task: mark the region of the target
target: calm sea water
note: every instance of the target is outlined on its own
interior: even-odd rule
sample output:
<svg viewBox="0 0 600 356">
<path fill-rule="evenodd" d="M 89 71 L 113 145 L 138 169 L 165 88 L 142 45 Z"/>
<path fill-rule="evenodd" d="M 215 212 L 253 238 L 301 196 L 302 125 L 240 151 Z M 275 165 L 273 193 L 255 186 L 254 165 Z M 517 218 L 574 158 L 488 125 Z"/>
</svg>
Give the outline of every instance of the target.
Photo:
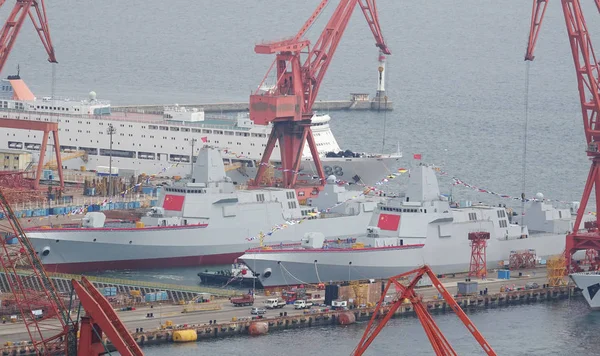
<svg viewBox="0 0 600 356">
<path fill-rule="evenodd" d="M 524 182 L 528 197 L 542 191 L 547 197 L 563 201 L 579 201 L 588 169 L 576 83 L 559 2 L 549 5 L 534 63 L 529 67 L 523 62 L 530 12 L 531 1 L 500 2 L 491 0 L 477 0 L 422 2 L 379 0 L 381 27 L 394 54 L 388 58 L 388 95 L 397 109 L 389 113 L 335 112 L 331 125 L 341 146 L 358 151 L 394 151 L 399 144 L 407 158 L 421 152 L 424 162 L 440 164 L 444 170 L 468 183 L 513 196 L 519 196 Z M 38 96 L 51 94 L 84 98 L 91 89 L 115 104 L 158 104 L 242 101 L 259 84 L 273 57 L 253 54 L 254 43 L 293 35 L 313 10 L 319 0 L 283 2 L 266 0 L 213 2 L 205 1 L 114 1 L 66 0 L 48 3 L 48 14 L 59 64 L 55 66 L 55 82 L 44 51 L 30 23 L 25 23 L 2 75 L 13 73 L 20 64 L 21 74 Z M 501 354 L 526 355 L 535 354 L 598 353 L 597 326 L 600 316 L 590 313 L 581 301 L 485 311 L 471 316 Z M 252 351 L 267 354 L 348 354 L 358 341 L 363 325 L 349 327 L 278 333 L 267 338 L 233 339 L 173 347 L 147 349 L 148 355 L 191 355 L 201 353 L 245 355 Z M 323 83 L 319 99 L 345 99 L 350 92 L 375 92 L 378 55 L 371 35 L 360 12 L 355 12 Z M 397 353 L 411 355 L 431 352 L 420 327 L 413 319 L 394 320 L 374 346 L 371 354 Z M 197 269 L 125 273 L 131 277 L 174 283 L 196 283 Z M 450 316 L 440 316 L 440 323 L 462 354 L 476 354 L 470 340 Z M 467 199 L 514 205 L 514 200 L 503 201 L 463 188 L 454 188 L 452 194 Z M 600 29 L 594 2 L 585 2 L 591 36 L 600 42 Z M 526 173 L 523 177 L 525 78 L 529 79 Z M 314 41 L 335 5 L 334 1 L 308 35 Z M 450 191 L 451 181 L 441 177 L 442 190 Z"/>
<path fill-rule="evenodd" d="M 590 313 L 584 299 L 523 306 L 516 306 L 470 313 L 469 317 L 499 355 L 527 356 L 532 355 L 596 355 L 600 344 L 597 333 L 600 322 L 600 313 Z M 264 337 L 250 337 L 230 338 L 190 344 L 149 347 L 143 350 L 147 356 L 164 355 L 168 353 L 173 356 L 203 354 L 242 356 L 250 354 L 279 355 L 350 355 L 360 339 L 366 326 L 365 322 L 345 327 L 314 328 L 290 331 L 276 332 Z M 421 325 L 416 318 L 392 319 L 371 346 L 365 355 L 432 355 L 433 351 Z M 486 355 L 456 316 L 452 314 L 433 316 L 436 322 L 459 355 Z"/>
</svg>

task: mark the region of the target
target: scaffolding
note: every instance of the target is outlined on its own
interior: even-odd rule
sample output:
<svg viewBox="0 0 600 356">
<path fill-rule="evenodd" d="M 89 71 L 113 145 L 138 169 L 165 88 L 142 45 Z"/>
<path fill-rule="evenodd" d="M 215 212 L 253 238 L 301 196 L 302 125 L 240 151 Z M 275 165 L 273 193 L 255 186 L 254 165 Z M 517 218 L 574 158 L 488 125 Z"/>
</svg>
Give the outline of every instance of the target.
<svg viewBox="0 0 600 356">
<path fill-rule="evenodd" d="M 587 249 L 585 253 L 585 257 L 583 261 L 582 260 L 581 265 L 587 265 L 589 266 L 588 271 L 593 271 L 598 270 L 599 265 L 598 262 L 598 251 L 594 249 Z"/>
<path fill-rule="evenodd" d="M 41 202 L 45 200 L 43 192 L 34 188 L 34 181 L 30 180 L 25 177 L 26 172 L 22 171 L 5 171 L 0 173 L 0 187 L 2 187 L 6 200 L 11 204 L 30 202 Z"/>
<path fill-rule="evenodd" d="M 512 271 L 512 269 L 520 269 L 535 268 L 536 264 L 536 252 L 533 248 L 528 250 L 523 250 L 511 251 L 509 259 L 509 267 Z"/>
<path fill-rule="evenodd" d="M 490 238 L 490 232 L 471 232 L 467 235 L 471 246 L 471 257 L 469 271 L 468 276 L 470 277 L 474 276 L 478 277 L 482 277 L 486 275 L 487 270 L 486 257 L 486 250 L 487 242 Z"/>
<path fill-rule="evenodd" d="M 550 257 L 547 261 L 547 272 L 548 284 L 551 286 L 562 286 L 567 284 L 564 278 L 567 274 L 566 261 L 564 254 Z"/>
</svg>

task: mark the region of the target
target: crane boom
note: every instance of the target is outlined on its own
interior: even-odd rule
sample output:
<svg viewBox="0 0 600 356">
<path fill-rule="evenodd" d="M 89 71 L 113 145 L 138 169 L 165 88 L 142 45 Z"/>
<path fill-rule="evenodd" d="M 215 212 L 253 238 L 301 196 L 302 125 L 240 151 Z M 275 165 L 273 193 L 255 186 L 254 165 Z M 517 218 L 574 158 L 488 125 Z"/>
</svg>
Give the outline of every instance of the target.
<svg viewBox="0 0 600 356">
<path fill-rule="evenodd" d="M 0 33 L 0 72 L 1 72 L 14 45 L 16 39 L 26 17 L 28 14 L 35 28 L 48 54 L 48 61 L 52 63 L 57 63 L 51 38 L 47 18 L 44 0 L 17 0 Z M 3 0 L 0 3 L 0 7 L 6 2 Z"/>
<path fill-rule="evenodd" d="M 545 13 L 549 0 L 533 0 L 533 5 L 529 36 L 528 44 L 525 56 L 525 61 L 533 61 L 535 57 L 533 53 L 535 49 L 539 35 L 539 33 Z M 599 12 L 600 12 L 600 0 L 594 0 L 594 2 Z"/>
<path fill-rule="evenodd" d="M 581 5 L 580 0 L 561 0 L 562 7 L 570 45 L 577 79 L 585 136 L 587 145 L 586 152 L 592 163 L 572 232 L 567 235 L 566 246 L 566 261 L 569 268 L 574 268 L 572 261 L 572 256 L 576 251 L 586 249 L 600 250 L 600 233 L 597 228 L 600 224 L 600 215 L 596 215 L 595 224 L 590 225 L 586 224 L 587 232 L 580 232 L 580 227 L 592 190 L 595 189 L 596 199 L 596 211 L 600 211 L 600 128 L 599 117 L 600 113 L 599 74 L 599 65 L 593 47 Z M 548 0 L 534 0 L 529 39 L 525 60 L 533 60 L 533 54 Z M 600 0 L 595 0 L 596 7 L 600 12 Z"/>
<path fill-rule="evenodd" d="M 273 149 L 279 140 L 284 188 L 295 188 L 305 143 L 308 144 L 318 176 L 320 186 L 324 185 L 325 179 L 318 152 L 311 129 L 312 108 L 323 79 L 355 7 L 359 4 L 376 41 L 376 45 L 385 54 L 391 53 L 384 40 L 377 17 L 375 0 L 341 0 L 313 48 L 308 50 L 305 61 L 301 63 L 301 55 L 303 50 L 310 47 L 310 41 L 302 38 L 327 5 L 328 0 L 322 0 L 295 36 L 289 39 L 259 44 L 255 46 L 255 52 L 262 54 L 276 54 L 275 61 L 256 90 L 250 97 L 250 117 L 254 123 L 262 125 L 274 124 L 268 140 L 256 178 L 252 185 L 260 185 L 265 180 L 265 174 Z M 269 73 L 275 67 L 276 84 L 272 89 L 264 93 L 259 93 Z"/>
</svg>

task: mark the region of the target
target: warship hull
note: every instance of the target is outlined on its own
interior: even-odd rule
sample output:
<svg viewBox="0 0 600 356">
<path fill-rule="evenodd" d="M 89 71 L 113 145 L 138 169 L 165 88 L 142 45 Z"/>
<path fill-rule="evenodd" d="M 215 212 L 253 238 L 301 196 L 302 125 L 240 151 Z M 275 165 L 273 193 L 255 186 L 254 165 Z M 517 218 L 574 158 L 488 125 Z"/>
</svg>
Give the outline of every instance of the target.
<svg viewBox="0 0 600 356">
<path fill-rule="evenodd" d="M 445 241 L 402 246 L 358 249 L 335 248 L 309 250 L 292 249 L 247 251 L 240 259 L 256 273 L 262 273 L 261 282 L 266 288 L 300 284 L 312 284 L 362 279 L 384 279 L 413 269 L 421 265 L 428 264 L 436 274 L 445 274 L 467 272 L 469 268 L 471 249 L 466 238 L 462 241 L 451 238 Z M 495 268 L 509 259 L 511 251 L 520 250 L 535 250 L 537 257 L 542 258 L 561 253 L 565 247 L 565 236 L 561 234 L 536 234 L 524 239 L 489 241 L 486 251 L 488 268 Z M 264 278 L 265 272 L 270 272 L 270 277 Z"/>
<path fill-rule="evenodd" d="M 248 230 L 235 227 L 212 228 L 209 224 L 180 227 L 116 228 L 62 229 L 28 229 L 27 235 L 47 270 L 66 273 L 75 273 L 95 271 L 133 269 L 161 268 L 229 264 L 242 255 L 245 250 L 259 245 L 259 240 L 247 241 Z M 269 243 L 289 243 L 298 242 L 305 233 L 315 231 L 326 231 L 328 238 L 336 239 L 356 236 L 370 220 L 370 214 L 360 214 L 355 216 L 308 220 L 276 232 L 264 239 Z M 267 231 L 271 226 L 265 224 L 250 231 Z"/>
</svg>

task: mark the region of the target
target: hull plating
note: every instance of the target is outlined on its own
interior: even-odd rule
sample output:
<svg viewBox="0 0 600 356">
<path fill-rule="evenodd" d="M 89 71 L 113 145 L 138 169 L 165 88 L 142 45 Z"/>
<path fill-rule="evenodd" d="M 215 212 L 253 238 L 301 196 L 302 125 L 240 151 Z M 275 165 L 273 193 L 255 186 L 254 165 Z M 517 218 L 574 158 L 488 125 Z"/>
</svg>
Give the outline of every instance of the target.
<svg viewBox="0 0 600 356">
<path fill-rule="evenodd" d="M 54 271 L 74 272 L 95 271 L 110 269 L 155 268 L 176 267 L 231 263 L 247 249 L 259 246 L 257 240 L 251 242 L 245 241 L 248 236 L 257 232 L 236 226 L 217 228 L 206 226 L 186 226 L 188 227 L 162 228 L 119 229 L 104 228 L 100 229 L 78 229 L 30 230 L 27 235 L 45 266 Z M 371 214 L 363 213 L 353 216 L 309 220 L 278 231 L 265 238 L 265 243 L 270 244 L 299 242 L 306 232 L 323 232 L 328 239 L 355 237 L 363 230 L 370 218 Z M 266 225 L 261 231 L 267 231 Z"/>
<path fill-rule="evenodd" d="M 463 272 L 468 271 L 471 251 L 468 240 L 458 241 L 452 238 L 434 240 L 423 245 L 405 246 L 398 248 L 389 248 L 314 250 L 274 250 L 256 252 L 248 251 L 241 258 L 251 269 L 260 274 L 261 283 L 266 287 L 282 286 L 306 283 L 317 283 L 321 282 L 387 278 L 400 273 L 408 271 L 424 264 L 430 265 L 435 273 L 442 274 Z M 498 266 L 500 262 L 508 259 L 512 250 L 535 249 L 537 256 L 542 258 L 561 253 L 565 247 L 565 236 L 561 234 L 538 234 L 526 239 L 504 240 L 489 241 L 487 249 L 487 263 L 488 269 Z M 264 277 L 267 271 L 272 272 L 268 278 Z"/>
</svg>

